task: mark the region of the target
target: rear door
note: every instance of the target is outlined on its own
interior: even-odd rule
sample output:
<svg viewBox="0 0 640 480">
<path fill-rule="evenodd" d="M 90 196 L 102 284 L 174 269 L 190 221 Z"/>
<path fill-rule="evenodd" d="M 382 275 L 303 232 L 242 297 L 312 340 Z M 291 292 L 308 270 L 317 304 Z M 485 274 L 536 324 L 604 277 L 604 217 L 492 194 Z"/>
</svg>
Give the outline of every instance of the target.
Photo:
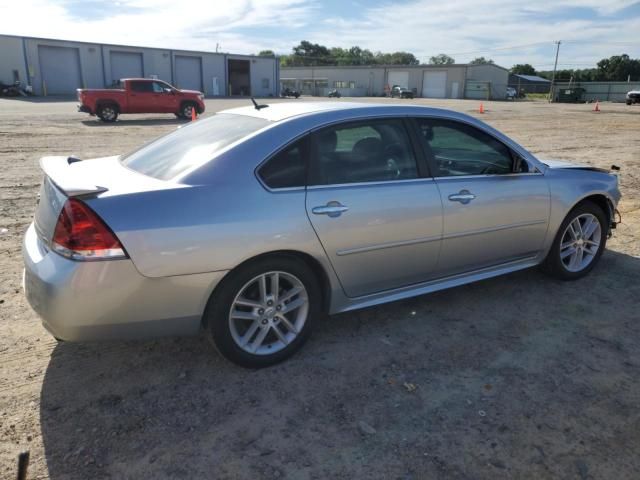
<svg viewBox="0 0 640 480">
<path fill-rule="evenodd" d="M 426 175 L 424 159 L 420 157 L 416 142 L 412 141 L 403 119 L 379 119 L 360 122 L 341 123 L 321 130 L 312 135 L 312 150 L 306 199 L 307 214 L 347 295 L 355 297 L 421 282 L 433 277 L 437 263 L 442 231 L 442 205 L 435 181 Z"/>
<path fill-rule="evenodd" d="M 415 121 L 442 198 L 444 219 L 442 247 L 438 269 L 439 276 L 462 273 L 535 256 L 540 251 L 547 232 L 550 207 L 550 194 L 546 180 L 542 174 L 522 160 L 504 144 L 487 133 L 465 123 L 450 120 L 430 118 L 420 118 Z"/>
</svg>

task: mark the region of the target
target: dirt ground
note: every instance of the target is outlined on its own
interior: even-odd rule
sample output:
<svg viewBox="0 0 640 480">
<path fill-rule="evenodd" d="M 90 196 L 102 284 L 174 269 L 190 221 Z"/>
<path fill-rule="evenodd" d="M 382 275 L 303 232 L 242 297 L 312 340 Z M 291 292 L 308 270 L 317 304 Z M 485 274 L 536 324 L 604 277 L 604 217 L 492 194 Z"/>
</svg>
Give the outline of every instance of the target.
<svg viewBox="0 0 640 480">
<path fill-rule="evenodd" d="M 581 161 L 603 167 L 621 165 L 622 221 L 598 267 L 587 278 L 570 284 L 554 281 L 534 269 L 430 295 L 328 318 L 301 352 L 284 364 L 257 372 L 227 364 L 202 338 L 177 338 L 143 342 L 88 344 L 58 343 L 45 331 L 21 292 L 21 237 L 32 217 L 41 176 L 37 159 L 46 154 L 75 155 L 86 158 L 122 153 L 179 125 L 171 116 L 127 116 L 110 126 L 75 111 L 75 101 L 0 100 L 0 478 L 13 478 L 19 451 L 31 451 L 29 478 L 77 479 L 208 478 L 216 479 L 279 478 L 303 479 L 550 478 L 607 479 L 638 478 L 640 459 L 640 107 L 604 103 L 596 114 L 591 105 L 485 102 L 484 119 L 542 157 Z M 478 102 L 414 100 L 477 115 Z M 208 100 L 206 113 L 245 103 L 249 100 Z"/>
</svg>

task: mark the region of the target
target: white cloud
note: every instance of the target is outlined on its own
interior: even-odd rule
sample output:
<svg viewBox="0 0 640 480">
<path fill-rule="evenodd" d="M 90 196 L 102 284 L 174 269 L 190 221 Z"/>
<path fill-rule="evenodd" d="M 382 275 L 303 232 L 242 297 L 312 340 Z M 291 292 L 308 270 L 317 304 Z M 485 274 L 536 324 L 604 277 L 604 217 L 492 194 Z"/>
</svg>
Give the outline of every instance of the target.
<svg viewBox="0 0 640 480">
<path fill-rule="evenodd" d="M 622 11 L 638 0 L 561 0 L 528 4 L 498 0 L 448 0 L 444 2 L 429 0 L 411 0 L 375 6 L 363 2 L 357 7 L 352 5 L 336 11 L 323 7 L 321 0 L 240 0 L 223 2 L 207 0 L 129 0 L 119 13 L 117 4 L 107 1 L 108 12 L 118 12 L 104 17 L 87 15 L 87 4 L 79 20 L 76 9 L 78 0 L 21 0 L 19 9 L 13 1 L 0 3 L 0 33 L 111 43 L 213 51 L 218 42 L 224 52 L 255 53 L 265 48 L 284 54 L 304 39 L 330 46 L 348 47 L 354 45 L 373 50 L 388 51 L 406 50 L 415 53 L 423 62 L 436 53 L 452 53 L 460 63 L 482 55 L 506 66 L 527 62 L 544 68 L 554 61 L 554 40 L 563 39 L 560 64 L 594 64 L 598 59 L 623 52 L 640 57 L 636 26 L 640 18 L 625 18 Z M 500 47 L 535 44 L 514 49 L 498 49 Z M 582 15 L 570 18 L 577 7 Z"/>
</svg>

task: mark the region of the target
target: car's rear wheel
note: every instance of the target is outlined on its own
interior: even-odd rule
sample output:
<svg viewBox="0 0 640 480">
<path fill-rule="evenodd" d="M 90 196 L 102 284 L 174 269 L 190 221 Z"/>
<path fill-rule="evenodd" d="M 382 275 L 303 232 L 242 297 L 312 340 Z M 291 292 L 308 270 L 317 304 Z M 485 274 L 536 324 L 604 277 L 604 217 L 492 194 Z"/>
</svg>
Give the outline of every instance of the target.
<svg viewBox="0 0 640 480">
<path fill-rule="evenodd" d="M 280 362 L 295 353 L 310 336 L 313 324 L 321 312 L 321 290 L 313 271 L 303 262 L 294 257 L 278 256 L 258 260 L 231 272 L 211 298 L 205 314 L 207 334 L 219 351 L 229 360 L 244 367 L 261 368 Z"/>
<path fill-rule="evenodd" d="M 106 104 L 98 107 L 97 112 L 97 116 L 103 121 L 109 123 L 115 122 L 118 116 L 118 108 L 111 104 Z"/>
<path fill-rule="evenodd" d="M 603 252 L 606 243 L 608 230 L 607 217 L 600 206 L 590 201 L 586 201 L 575 207 L 567 216 L 560 227 L 550 251 L 543 265 L 543 269 L 562 280 L 573 280 L 583 277 L 593 269 Z"/>
</svg>

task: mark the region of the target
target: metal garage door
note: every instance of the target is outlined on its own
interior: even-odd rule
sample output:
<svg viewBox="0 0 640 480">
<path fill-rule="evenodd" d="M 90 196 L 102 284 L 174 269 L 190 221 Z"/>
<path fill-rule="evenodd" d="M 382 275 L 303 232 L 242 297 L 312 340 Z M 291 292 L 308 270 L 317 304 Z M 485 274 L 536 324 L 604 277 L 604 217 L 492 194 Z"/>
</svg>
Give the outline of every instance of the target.
<svg viewBox="0 0 640 480">
<path fill-rule="evenodd" d="M 111 82 L 116 81 L 122 78 L 143 78 L 143 64 L 142 53 L 115 51 L 110 51 L 111 75 Z"/>
<path fill-rule="evenodd" d="M 175 55 L 175 82 L 177 87 L 183 89 L 188 89 L 202 91 L 202 63 L 200 57 L 188 56 L 179 56 Z"/>
<path fill-rule="evenodd" d="M 424 71 L 423 83 L 422 96 L 429 98 L 446 98 L 446 91 L 447 71 L 442 71 L 432 72 Z"/>
<path fill-rule="evenodd" d="M 409 72 L 405 71 L 388 71 L 388 83 L 391 88 L 395 85 L 406 88 L 410 88 L 408 86 Z"/>
<path fill-rule="evenodd" d="M 48 95 L 55 95 L 74 94 L 77 88 L 82 88 L 82 83 L 78 48 L 44 46 L 40 45 L 38 48 L 39 61 L 42 78 L 42 93 Z"/>
</svg>

